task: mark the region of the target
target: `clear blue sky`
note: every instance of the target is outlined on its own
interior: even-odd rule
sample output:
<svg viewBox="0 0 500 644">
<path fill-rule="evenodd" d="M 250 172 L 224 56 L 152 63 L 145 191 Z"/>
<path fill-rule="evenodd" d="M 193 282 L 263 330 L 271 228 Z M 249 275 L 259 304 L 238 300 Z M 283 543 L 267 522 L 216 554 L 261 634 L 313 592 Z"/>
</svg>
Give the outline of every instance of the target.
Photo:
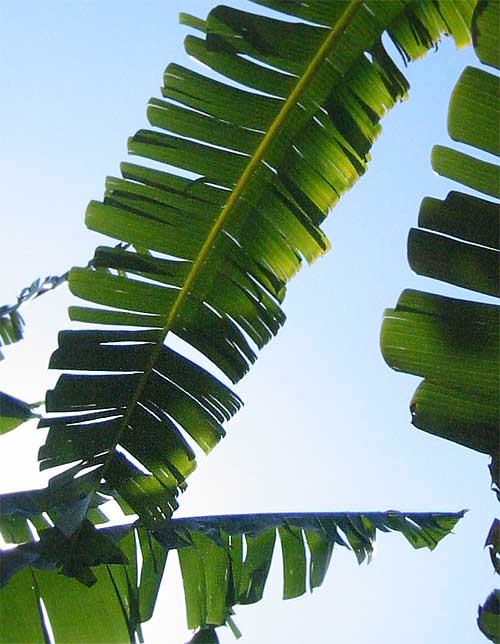
<svg viewBox="0 0 500 644">
<path fill-rule="evenodd" d="M 359 569 L 350 553 L 336 552 L 325 584 L 314 595 L 282 603 L 279 556 L 263 603 L 237 609 L 236 620 L 247 644 L 331 642 L 346 644 L 413 644 L 449 642 L 471 644 L 485 642 L 475 625 L 476 609 L 496 583 L 483 543 L 496 509 L 489 487 L 488 458 L 415 430 L 409 423 L 408 403 L 418 379 L 391 372 L 381 358 L 378 340 L 383 309 L 394 305 L 401 290 L 408 286 L 443 292 L 443 286 L 413 275 L 406 264 L 406 235 L 416 222 L 420 201 L 425 195 L 444 196 L 452 185 L 432 173 L 429 160 L 432 144 L 446 142 L 446 110 L 450 92 L 464 65 L 475 62 L 472 50 L 457 52 L 448 40 L 439 50 L 406 70 L 412 86 L 410 100 L 399 106 L 384 120 L 384 131 L 373 151 L 373 161 L 368 173 L 329 216 L 325 228 L 334 248 L 325 258 L 301 272 L 290 287 L 285 305 L 288 321 L 281 333 L 262 353 L 255 367 L 237 389 L 247 405 L 229 426 L 227 439 L 207 458 L 202 459 L 181 502 L 182 515 L 263 511 L 415 510 L 452 511 L 470 507 L 468 515 L 434 553 L 413 550 L 398 536 L 381 535 L 375 560 Z M 62 273 L 71 265 L 84 265 L 101 239 L 84 228 L 83 215 L 88 200 L 102 197 L 105 175 L 117 175 L 119 162 L 126 158 L 126 138 L 144 125 L 147 98 L 158 94 L 164 68 L 169 61 L 186 62 L 181 49 L 185 31 L 176 24 L 179 10 L 204 16 L 213 3 L 198 1 L 29 1 L 21 3 L 7 2 L 0 4 L 1 149 L 3 269 L 0 304 L 12 302 L 17 292 L 37 276 Z M 56 331 L 69 326 L 65 311 L 72 298 L 62 288 L 26 308 L 27 340 L 9 350 L 0 371 L 0 389 L 29 401 L 40 400 L 57 375 L 45 373 L 49 355 L 56 346 Z M 29 425 L 2 438 L 0 467 L 2 491 L 38 486 L 44 480 L 36 475 L 36 451 L 44 435 Z M 169 572 L 153 621 L 145 629 L 147 644 L 184 642 L 187 638 L 182 597 L 175 571 Z M 233 642 L 229 631 L 221 641 Z"/>
</svg>

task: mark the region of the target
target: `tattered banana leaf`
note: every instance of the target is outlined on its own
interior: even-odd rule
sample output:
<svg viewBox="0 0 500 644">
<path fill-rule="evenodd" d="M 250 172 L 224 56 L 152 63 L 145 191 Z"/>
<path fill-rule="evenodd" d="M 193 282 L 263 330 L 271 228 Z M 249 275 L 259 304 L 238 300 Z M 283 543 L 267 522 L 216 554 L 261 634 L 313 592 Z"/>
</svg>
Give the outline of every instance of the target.
<svg viewBox="0 0 500 644">
<path fill-rule="evenodd" d="M 324 580 L 335 546 L 343 546 L 353 551 L 359 564 L 371 557 L 377 532 L 400 532 L 414 548 L 433 548 L 450 533 L 464 513 L 391 513 L 355 513 L 267 514 L 185 518 L 167 521 L 163 529 L 153 531 L 136 526 L 94 529 L 88 523 L 71 551 L 72 540 L 64 540 L 62 533 L 56 529 L 41 531 L 41 542 L 24 544 L 1 554 L 4 586 L 0 592 L 4 616 L 0 625 L 0 640 L 9 642 L 38 641 L 22 639 L 27 633 L 44 632 L 49 624 L 58 642 L 135 642 L 140 633 L 140 624 L 151 617 L 168 552 L 177 548 L 184 583 L 188 628 L 198 629 L 193 642 L 217 642 L 214 628 L 227 623 L 238 634 L 231 617 L 234 605 L 255 603 L 262 598 L 276 543 L 280 542 L 283 563 L 284 599 L 298 596 L 321 585 Z M 28 614 L 21 628 L 15 607 L 21 595 Z M 76 555 L 77 548 L 82 549 L 87 569 L 68 569 L 68 563 L 82 564 L 82 557 Z M 75 604 L 79 606 L 79 621 L 68 618 Z M 117 565 L 116 559 L 120 553 L 127 558 L 127 564 Z M 40 600 L 44 602 L 48 617 L 39 612 Z M 88 589 L 71 576 L 93 586 Z"/>
<path fill-rule="evenodd" d="M 171 63 L 164 73 L 163 99 L 150 99 L 147 115 L 153 129 L 140 131 L 129 140 L 129 153 L 167 165 L 164 171 L 124 162 L 121 178 L 108 178 L 103 202 L 91 201 L 85 217 L 88 228 L 132 245 L 129 249 L 99 247 L 90 268 L 71 270 L 70 291 L 92 304 L 70 308 L 71 319 L 100 326 L 94 330 L 62 332 L 50 366 L 66 372 L 46 398 L 47 411 L 57 413 L 41 423 L 51 429 L 39 455 L 42 469 L 79 461 L 81 469 L 97 466 L 108 488 L 149 526 L 163 522 L 177 508 L 177 496 L 195 465 L 195 445 L 208 453 L 224 435 L 223 423 L 238 410 L 242 402 L 216 377 L 170 347 L 175 335 L 203 354 L 229 381 L 237 382 L 255 361 L 257 352 L 277 333 L 285 318 L 280 306 L 287 282 L 305 261 L 312 262 L 330 246 L 319 225 L 337 200 L 366 170 L 371 146 L 380 131 L 380 117 L 407 95 L 408 83 L 385 49 L 381 38 L 387 33 L 407 62 L 422 56 L 447 32 L 460 47 L 470 41 L 470 22 L 475 0 L 409 2 L 405 1 L 285 2 L 276 0 L 258 3 L 283 13 L 279 20 L 219 5 L 203 21 L 183 14 L 182 21 L 200 33 L 186 37 L 186 52 L 218 73 L 219 80 Z"/>
<path fill-rule="evenodd" d="M 500 445 L 500 308 L 495 305 L 413 291 L 403 291 L 395 309 L 386 310 L 381 333 L 381 347 L 385 359 L 393 369 L 424 377 L 411 402 L 412 423 L 418 428 L 493 456 L 492 477 L 497 480 Z M 408 242 L 408 257 L 410 265 L 417 273 L 491 296 L 500 296 L 500 208 L 498 203 L 454 190 L 443 200 L 425 198 L 420 209 L 419 227 L 410 231 Z M 449 110 L 448 131 L 454 139 L 497 156 L 500 152 L 498 129 L 500 118 L 500 79 L 494 74 L 468 66 L 461 76 L 453 92 Z M 433 151 L 433 169 L 488 194 L 499 195 L 500 178 L 498 165 L 446 148 L 438 148 Z M 492 64 L 492 52 L 500 49 L 498 22 L 499 2 L 479 4 L 473 19 L 474 45 L 480 56 Z"/>
<path fill-rule="evenodd" d="M 25 422 L 34 418 L 39 418 L 41 417 L 37 414 L 32 411 L 37 405 L 31 405 L 20 400 L 3 392 L 0 392 L 0 435 L 7 433 L 16 428 Z"/>
</svg>

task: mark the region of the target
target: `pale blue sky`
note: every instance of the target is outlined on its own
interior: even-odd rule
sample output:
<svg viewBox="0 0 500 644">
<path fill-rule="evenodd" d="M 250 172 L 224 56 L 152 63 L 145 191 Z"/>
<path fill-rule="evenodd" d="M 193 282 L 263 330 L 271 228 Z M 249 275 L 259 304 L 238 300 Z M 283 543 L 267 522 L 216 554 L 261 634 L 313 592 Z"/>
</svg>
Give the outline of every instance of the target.
<svg viewBox="0 0 500 644">
<path fill-rule="evenodd" d="M 346 644 L 415 644 L 445 642 L 472 644 L 485 642 L 474 624 L 477 606 L 496 584 L 483 542 L 497 507 L 489 489 L 488 458 L 415 430 L 409 423 L 408 402 L 419 379 L 391 372 L 381 358 L 378 340 L 383 309 L 394 305 L 401 290 L 408 286 L 444 292 L 442 285 L 412 275 L 406 261 L 406 235 L 415 222 L 423 196 L 444 196 L 452 185 L 433 174 L 429 161 L 432 144 L 446 142 L 446 110 L 450 92 L 463 67 L 475 61 L 472 50 L 457 52 L 448 40 L 439 50 L 406 70 L 412 86 L 410 99 L 388 115 L 368 173 L 329 216 L 325 228 L 334 249 L 323 259 L 301 273 L 291 285 L 285 305 L 288 322 L 237 389 L 247 405 L 228 427 L 228 436 L 210 457 L 202 459 L 181 502 L 182 515 L 259 511 L 419 510 L 452 511 L 470 507 L 468 515 L 434 553 L 412 550 L 401 537 L 382 534 L 374 562 L 359 569 L 351 554 L 336 552 L 325 584 L 312 596 L 281 602 L 279 560 L 262 604 L 237 609 L 236 620 L 247 644 L 330 642 Z M 1 146 L 3 269 L 0 303 L 12 302 L 17 292 L 37 276 L 62 273 L 68 266 L 85 264 L 102 238 L 84 229 L 83 216 L 87 201 L 102 196 L 105 175 L 117 175 L 119 162 L 126 158 L 126 138 L 144 125 L 147 98 L 159 94 L 163 70 L 169 61 L 185 62 L 181 48 L 185 30 L 176 24 L 179 10 L 205 16 L 212 2 L 87 0 L 28 2 L 4 2 L 0 7 Z M 29 401 L 40 399 L 57 374 L 46 375 L 46 365 L 59 329 L 68 327 L 65 309 L 71 298 L 62 288 L 26 308 L 27 340 L 9 350 L 0 371 L 0 389 Z M 2 438 L 1 486 L 6 491 L 37 485 L 35 453 L 42 434 L 28 426 Z M 184 642 L 187 638 L 181 592 L 173 571 L 160 595 L 156 616 L 145 628 L 147 644 Z M 229 631 L 220 641 L 234 641 Z M 251 8 L 250 2 L 230 3 Z"/>
</svg>

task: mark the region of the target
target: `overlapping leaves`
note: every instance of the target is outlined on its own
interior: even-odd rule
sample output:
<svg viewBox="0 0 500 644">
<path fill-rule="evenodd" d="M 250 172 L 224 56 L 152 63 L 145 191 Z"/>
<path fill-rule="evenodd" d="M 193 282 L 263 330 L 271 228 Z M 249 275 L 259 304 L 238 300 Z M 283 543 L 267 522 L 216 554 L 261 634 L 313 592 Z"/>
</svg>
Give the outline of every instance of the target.
<svg viewBox="0 0 500 644">
<path fill-rule="evenodd" d="M 261 348 L 275 335 L 285 319 L 280 307 L 286 284 L 305 260 L 314 261 L 329 245 L 319 226 L 340 195 L 365 171 L 371 146 L 380 129 L 379 120 L 408 90 L 407 82 L 385 50 L 381 38 L 386 31 L 406 60 L 418 58 L 437 42 L 442 32 L 453 34 L 458 45 L 467 44 L 474 0 L 451 2 L 365 1 L 319 2 L 259 2 L 308 23 L 273 19 L 224 7 L 215 8 L 205 21 L 186 16 L 182 19 L 206 37 L 189 36 L 185 42 L 188 53 L 226 78 L 240 83 L 240 88 L 173 64 L 164 72 L 163 100 L 151 99 L 147 115 L 154 129 L 140 131 L 129 141 L 129 152 L 177 168 L 177 174 L 127 163 L 122 165 L 122 178 L 109 178 L 104 202 L 91 202 L 85 219 L 89 227 L 136 248 L 98 248 L 92 268 L 72 270 L 69 281 L 72 292 L 99 306 L 71 308 L 72 319 L 99 325 L 114 325 L 113 330 L 63 332 L 50 366 L 67 371 L 47 398 L 47 411 L 60 414 L 43 422 L 51 428 L 40 456 L 43 468 L 77 461 L 79 468 L 97 467 L 105 486 L 149 524 L 164 520 L 176 508 L 176 496 L 194 466 L 193 443 L 208 452 L 224 434 L 221 424 L 239 408 L 241 401 L 212 375 L 172 349 L 171 336 L 176 336 L 207 357 L 233 383 L 243 376 Z"/>
<path fill-rule="evenodd" d="M 335 547 L 342 546 L 352 550 L 360 564 L 372 555 L 377 532 L 400 532 L 414 548 L 433 548 L 449 533 L 464 513 L 388 513 L 327 513 L 243 515 L 171 519 L 162 529 L 153 531 L 132 526 L 94 530 L 89 522 L 80 534 L 78 546 L 81 551 L 77 559 L 65 559 L 71 541 L 57 528 L 41 530 L 39 542 L 25 544 L 2 555 L 2 574 L 11 577 L 2 592 L 2 600 L 9 609 L 0 627 L 1 641 L 44 641 L 40 635 L 50 627 L 57 641 L 86 642 L 134 642 L 140 636 L 140 624 L 151 617 L 168 552 L 177 549 L 183 578 L 189 628 L 210 632 L 216 627 L 228 623 L 236 630 L 231 618 L 234 605 L 255 603 L 262 597 L 277 541 L 280 541 L 283 565 L 283 598 L 296 597 L 322 584 Z M 81 584 L 70 578 L 76 572 L 66 567 L 72 562 L 82 566 L 82 557 L 94 582 L 91 592 L 81 593 Z M 12 602 L 24 601 L 24 621 L 20 620 Z M 79 620 L 70 619 L 74 601 L 78 601 Z M 49 618 L 36 609 L 42 599 Z M 66 576 L 56 574 L 59 568 Z M 28 613 L 26 606 L 35 608 Z"/>
</svg>

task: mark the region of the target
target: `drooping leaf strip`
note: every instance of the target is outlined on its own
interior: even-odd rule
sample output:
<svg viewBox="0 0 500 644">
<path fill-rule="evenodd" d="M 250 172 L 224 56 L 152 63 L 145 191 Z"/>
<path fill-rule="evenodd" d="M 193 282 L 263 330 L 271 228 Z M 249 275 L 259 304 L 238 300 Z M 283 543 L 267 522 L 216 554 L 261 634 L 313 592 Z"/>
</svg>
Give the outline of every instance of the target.
<svg viewBox="0 0 500 644">
<path fill-rule="evenodd" d="M 40 542 L 24 544 L 1 555 L 2 587 L 0 594 L 4 614 L 0 624 L 0 641 L 25 641 L 22 637 L 45 626 L 43 616 L 30 610 L 24 625 L 19 624 L 18 612 L 11 610 L 21 595 L 28 606 L 35 591 L 31 579 L 35 579 L 39 593 L 45 604 L 56 641 L 91 642 L 135 641 L 141 624 L 151 617 L 168 553 L 172 549 L 178 550 L 186 603 L 188 627 L 195 629 L 225 624 L 232 614 L 234 605 L 255 603 L 262 597 L 278 536 L 280 542 L 283 565 L 283 594 L 285 599 L 298 596 L 321 585 L 325 577 L 335 546 L 344 546 L 352 551 L 360 564 L 372 555 L 377 532 L 400 532 L 414 548 L 433 548 L 450 533 L 464 513 L 403 513 L 391 511 L 383 513 L 300 513 L 241 515 L 171 519 L 162 529 L 152 531 L 139 526 L 123 526 L 95 530 L 88 521 L 78 536 L 78 548 L 85 556 L 77 558 L 57 528 L 40 531 Z M 80 577 L 84 571 L 93 587 L 86 589 L 67 576 Z M 79 620 L 70 619 L 72 602 L 79 606 Z M 126 557 L 126 563 L 117 563 L 118 557 Z"/>
<path fill-rule="evenodd" d="M 467 44 L 474 0 L 455 2 L 352 2 L 260 2 L 315 24 L 286 22 L 219 6 L 203 22 L 184 15 L 184 21 L 205 33 L 205 39 L 187 37 L 186 51 L 225 77 L 247 85 L 248 91 L 171 64 L 164 74 L 163 100 L 151 99 L 147 116 L 156 130 L 138 132 L 129 142 L 129 152 L 194 173 L 195 179 L 127 163 L 122 166 L 123 179 L 109 179 L 104 203 L 90 202 L 85 220 L 90 228 L 132 245 L 137 251 L 99 247 L 92 268 L 72 270 L 69 281 L 71 292 L 105 308 L 71 307 L 71 319 L 122 329 L 62 332 L 50 367 L 80 372 L 62 375 L 54 391 L 47 394 L 47 411 L 61 413 L 41 423 L 51 428 L 40 454 L 42 468 L 78 461 L 81 469 L 97 466 L 107 489 L 149 524 L 164 520 L 176 507 L 176 496 L 194 466 L 194 453 L 187 435 L 207 452 L 225 435 L 221 424 L 240 408 L 241 401 L 211 374 L 164 344 L 173 334 L 190 344 L 235 383 L 243 376 L 261 348 L 277 333 L 285 318 L 279 306 L 287 283 L 305 258 L 310 263 L 329 247 L 319 226 L 331 207 L 365 170 L 371 145 L 380 131 L 379 119 L 407 93 L 408 84 L 385 50 L 380 39 L 386 31 L 407 60 L 418 58 L 437 42 L 442 32 L 452 33 L 458 45 Z"/>
<path fill-rule="evenodd" d="M 492 479 L 497 480 L 500 454 L 499 418 L 500 400 L 500 306 L 412 291 L 403 291 L 395 309 L 386 310 L 381 335 L 382 353 L 391 368 L 424 377 L 411 402 L 412 422 L 416 427 L 492 456 Z M 426 198 L 421 205 L 418 228 L 411 230 L 408 239 L 408 257 L 411 268 L 417 273 L 491 296 L 500 296 L 500 208 L 497 202 L 454 191 L 449 193 L 445 200 Z M 497 75 L 467 66 L 454 88 L 448 113 L 448 130 L 453 139 L 499 156 L 498 125 L 500 117 L 500 79 Z M 433 153 L 433 169 L 490 195 L 499 195 L 500 177 L 498 163 L 492 163 L 439 146 Z M 478 4 L 473 23 L 475 38 L 474 45 L 486 62 L 495 65 L 496 55 L 500 46 L 498 24 L 499 2 Z"/>
</svg>

